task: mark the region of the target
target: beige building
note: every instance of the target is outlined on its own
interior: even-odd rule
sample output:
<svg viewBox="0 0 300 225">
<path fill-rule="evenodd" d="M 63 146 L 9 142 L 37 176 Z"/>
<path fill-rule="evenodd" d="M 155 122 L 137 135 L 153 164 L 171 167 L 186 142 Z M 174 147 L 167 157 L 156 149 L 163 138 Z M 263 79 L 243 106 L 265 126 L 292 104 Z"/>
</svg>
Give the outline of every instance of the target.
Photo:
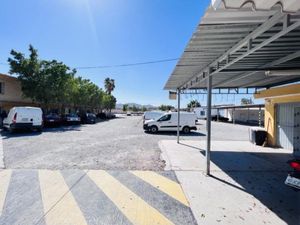
<svg viewBox="0 0 300 225">
<path fill-rule="evenodd" d="M 3 109 L 4 110 L 8 113 L 9 109 L 15 106 L 34 106 L 34 104 L 31 99 L 25 98 L 23 97 L 21 87 L 20 81 L 16 78 L 8 75 L 2 74 L 0 74 L 0 113 Z"/>
</svg>

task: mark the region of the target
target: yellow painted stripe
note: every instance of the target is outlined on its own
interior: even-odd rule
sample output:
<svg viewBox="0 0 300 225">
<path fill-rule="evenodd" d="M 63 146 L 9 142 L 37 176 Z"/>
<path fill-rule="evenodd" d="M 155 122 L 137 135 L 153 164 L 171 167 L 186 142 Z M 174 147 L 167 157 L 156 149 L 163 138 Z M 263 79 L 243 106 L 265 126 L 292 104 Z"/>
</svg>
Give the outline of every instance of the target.
<svg viewBox="0 0 300 225">
<path fill-rule="evenodd" d="M 154 187 L 165 193 L 185 205 L 189 207 L 189 204 L 182 190 L 181 185 L 163 176 L 151 171 L 131 171 L 131 173 L 148 183 Z"/>
<path fill-rule="evenodd" d="M 105 171 L 89 171 L 87 174 L 104 193 L 132 223 L 137 225 L 169 225 L 174 224 L 161 214 L 161 213 L 151 206 L 121 183 Z"/>
<path fill-rule="evenodd" d="M 7 192 L 11 176 L 12 171 L 10 170 L 3 170 L 1 171 L 0 172 L 0 216 L 1 216 L 4 205 Z"/>
<path fill-rule="evenodd" d="M 56 225 L 60 224 L 67 225 L 86 225 L 87 223 L 84 217 L 73 196 L 59 171 L 40 170 L 39 173 L 40 186 L 45 214 L 45 218 L 46 224 L 51 225 Z"/>
</svg>

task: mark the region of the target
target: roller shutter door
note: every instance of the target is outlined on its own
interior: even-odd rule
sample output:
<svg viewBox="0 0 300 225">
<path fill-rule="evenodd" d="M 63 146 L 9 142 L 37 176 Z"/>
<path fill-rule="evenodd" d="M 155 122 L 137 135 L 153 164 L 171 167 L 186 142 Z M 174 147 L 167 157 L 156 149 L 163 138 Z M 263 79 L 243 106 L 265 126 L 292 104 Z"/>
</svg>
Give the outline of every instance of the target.
<svg viewBox="0 0 300 225">
<path fill-rule="evenodd" d="M 289 104 L 278 104 L 277 107 L 277 145 L 286 149 L 294 150 L 295 154 L 299 154 L 300 148 L 299 143 L 300 145 L 299 133 L 300 135 L 300 103 L 293 103 Z"/>
</svg>

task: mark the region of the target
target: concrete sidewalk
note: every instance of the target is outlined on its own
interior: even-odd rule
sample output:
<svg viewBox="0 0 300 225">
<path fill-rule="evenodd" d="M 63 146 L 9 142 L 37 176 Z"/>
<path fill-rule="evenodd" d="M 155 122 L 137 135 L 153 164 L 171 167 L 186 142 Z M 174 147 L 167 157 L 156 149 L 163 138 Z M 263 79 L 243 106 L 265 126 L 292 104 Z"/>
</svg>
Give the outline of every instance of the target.
<svg viewBox="0 0 300 225">
<path fill-rule="evenodd" d="M 253 145 L 246 141 L 212 141 L 211 164 L 211 170 L 212 176 L 205 176 L 206 161 L 205 156 L 205 141 L 183 141 L 179 144 L 174 141 L 167 140 L 159 143 L 162 153 L 162 157 L 166 162 L 167 165 L 166 170 L 174 170 L 190 203 L 193 212 L 198 224 L 276 224 L 300 224 L 300 192 L 296 192 L 283 184 L 287 175 L 289 168 L 286 162 L 291 156 L 291 151 L 282 149 L 264 148 Z"/>
</svg>

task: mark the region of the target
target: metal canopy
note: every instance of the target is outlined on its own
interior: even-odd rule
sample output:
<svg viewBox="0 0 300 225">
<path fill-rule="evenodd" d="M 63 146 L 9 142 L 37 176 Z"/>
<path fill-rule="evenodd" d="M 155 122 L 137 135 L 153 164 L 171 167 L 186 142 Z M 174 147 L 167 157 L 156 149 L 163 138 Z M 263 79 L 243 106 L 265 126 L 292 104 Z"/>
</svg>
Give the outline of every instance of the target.
<svg viewBox="0 0 300 225">
<path fill-rule="evenodd" d="M 226 8 L 233 8 L 237 9 L 247 5 L 252 7 L 253 9 L 258 10 L 268 10 L 274 6 L 276 4 L 281 6 L 283 11 L 286 12 L 295 12 L 299 10 L 300 8 L 299 0 L 212 0 L 212 5 L 215 9 L 219 7 L 221 5 Z"/>
<path fill-rule="evenodd" d="M 269 87 L 294 81 L 300 80 L 300 71 L 298 75 L 284 76 L 266 76 L 264 71 L 271 70 L 300 69 L 300 11 L 290 14 L 282 12 L 282 7 L 275 6 L 269 10 L 265 11 L 253 11 L 252 7 L 247 7 L 236 9 L 227 9 L 221 4 L 217 10 L 209 7 L 185 49 L 174 70 L 168 80 L 165 86 L 165 90 L 188 89 L 196 89 L 207 88 L 207 78 L 212 75 L 212 88 L 236 88 Z M 242 0 L 238 0 L 234 2 L 242 2 Z M 298 9 L 300 4 L 296 4 Z"/>
</svg>

